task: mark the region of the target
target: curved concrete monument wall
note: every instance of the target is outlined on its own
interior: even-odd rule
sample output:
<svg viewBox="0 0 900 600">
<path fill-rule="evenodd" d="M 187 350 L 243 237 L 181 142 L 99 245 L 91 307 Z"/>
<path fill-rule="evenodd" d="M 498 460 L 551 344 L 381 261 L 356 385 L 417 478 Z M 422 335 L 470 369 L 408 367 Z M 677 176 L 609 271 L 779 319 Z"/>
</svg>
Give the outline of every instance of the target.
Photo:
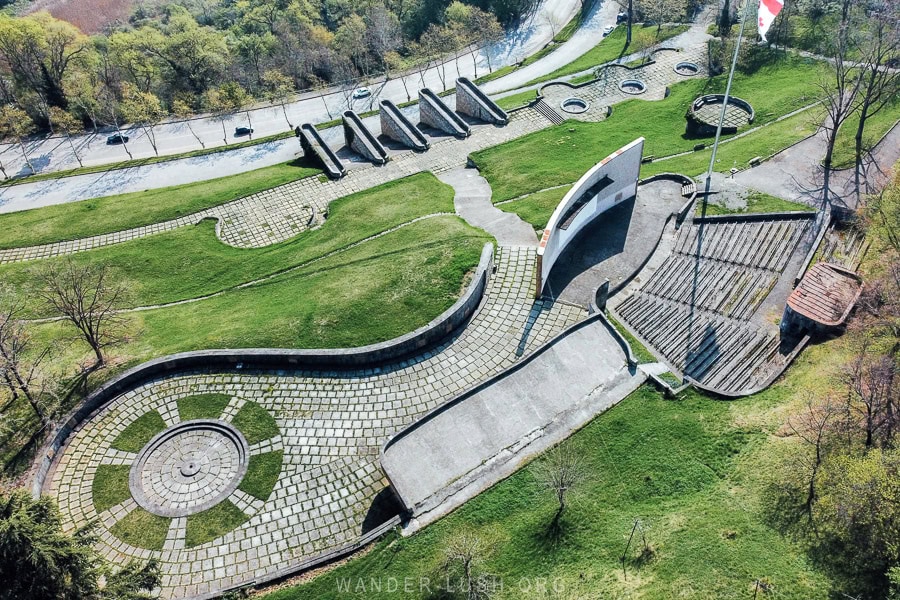
<svg viewBox="0 0 900 600">
<path fill-rule="evenodd" d="M 536 298 L 542 295 L 554 263 L 580 231 L 597 217 L 614 206 L 635 196 L 637 191 L 644 138 L 641 137 L 608 156 L 588 171 L 571 189 L 556 208 L 543 234 L 538 250 Z"/>
</svg>

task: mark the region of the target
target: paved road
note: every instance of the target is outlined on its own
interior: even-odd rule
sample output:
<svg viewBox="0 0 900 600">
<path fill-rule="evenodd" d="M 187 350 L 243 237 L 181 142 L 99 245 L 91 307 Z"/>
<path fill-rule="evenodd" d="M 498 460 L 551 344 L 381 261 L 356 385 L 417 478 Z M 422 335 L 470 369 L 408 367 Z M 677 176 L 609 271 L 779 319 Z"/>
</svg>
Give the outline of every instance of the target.
<svg viewBox="0 0 900 600">
<path fill-rule="evenodd" d="M 399 103 L 408 100 L 406 86 L 414 96 L 420 86 L 443 90 L 442 79 L 449 85 L 459 75 L 471 77 L 488 73 L 488 54 L 494 68 L 518 62 L 542 48 L 552 38 L 552 29 L 544 15 L 551 14 L 555 23 L 566 24 L 581 6 L 579 0 L 544 0 L 537 10 L 518 27 L 508 32 L 502 41 L 478 54 L 474 64 L 470 54 L 443 64 L 441 73 L 434 67 L 422 78 L 418 74 L 369 85 L 375 94 L 368 99 L 348 100 L 346 92 L 336 89 L 323 98 L 317 94 L 304 94 L 296 101 L 286 106 L 287 118 L 281 106 L 259 108 L 243 113 L 222 119 L 205 117 L 186 122 L 165 123 L 155 128 L 158 148 L 161 155 L 181 153 L 202 148 L 195 135 L 203 141 L 207 148 L 223 145 L 225 135 L 230 143 L 244 140 L 233 138 L 234 127 L 252 124 L 256 136 L 265 136 L 289 130 L 288 119 L 293 126 L 301 122 L 322 122 L 338 117 L 348 107 L 361 112 L 377 107 L 377 101 L 385 98 Z M 74 168 L 79 165 L 68 142 L 59 136 L 28 143 L 28 153 L 37 172 L 45 172 Z M 122 146 L 109 146 L 105 144 L 106 134 L 79 136 L 74 143 L 85 165 L 109 164 L 129 159 Z M 0 159 L 9 174 L 30 174 L 17 145 L 4 144 L 0 149 Z M 128 147 L 135 159 L 155 156 L 152 146 L 143 128 L 129 127 L 126 132 L 131 138 Z M 562 47 L 553 53 L 572 54 Z M 254 168 L 266 165 L 254 162 Z"/>
</svg>

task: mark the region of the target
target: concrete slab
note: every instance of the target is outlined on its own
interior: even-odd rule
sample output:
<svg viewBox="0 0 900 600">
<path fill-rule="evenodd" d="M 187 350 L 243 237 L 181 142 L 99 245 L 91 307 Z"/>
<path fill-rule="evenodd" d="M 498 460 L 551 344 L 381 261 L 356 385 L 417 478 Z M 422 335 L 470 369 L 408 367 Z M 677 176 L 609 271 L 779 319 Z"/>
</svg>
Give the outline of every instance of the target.
<svg viewBox="0 0 900 600">
<path fill-rule="evenodd" d="M 495 379 L 473 389 L 440 408 L 396 436 L 386 445 L 382 455 L 382 466 L 396 492 L 415 518 L 408 527 L 413 530 L 433 521 L 513 472 L 531 457 L 557 443 L 598 414 L 618 402 L 646 379 L 644 371 L 629 372 L 624 353 L 601 319 L 594 317 L 571 329 L 545 347 Z"/>
</svg>

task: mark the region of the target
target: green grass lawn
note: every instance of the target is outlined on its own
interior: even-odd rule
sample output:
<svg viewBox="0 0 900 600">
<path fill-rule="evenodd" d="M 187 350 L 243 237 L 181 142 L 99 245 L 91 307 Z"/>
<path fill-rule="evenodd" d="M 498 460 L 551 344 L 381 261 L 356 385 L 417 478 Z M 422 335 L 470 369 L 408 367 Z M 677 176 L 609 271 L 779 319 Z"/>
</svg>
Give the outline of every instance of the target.
<svg viewBox="0 0 900 600">
<path fill-rule="evenodd" d="M 242 173 L 206 181 L 74 202 L 12 213 L 0 214 L 0 248 L 13 248 L 75 239 L 123 230 L 173 219 L 281 185 L 320 173 L 320 169 L 293 161 Z"/>
<path fill-rule="evenodd" d="M 79 262 L 105 265 L 115 271 L 119 280 L 128 282 L 130 306 L 143 306 L 171 302 L 206 295 L 291 268 L 426 214 L 453 211 L 453 190 L 428 173 L 421 173 L 336 200 L 329 205 L 329 217 L 320 228 L 302 233 L 282 243 L 256 249 L 240 249 L 225 245 L 215 236 L 215 224 L 211 220 L 160 234 L 73 255 L 72 259 Z M 0 278 L 25 289 L 34 278 L 33 269 L 47 262 L 67 259 L 59 258 L 0 266 Z"/>
<path fill-rule="evenodd" d="M 245 522 L 249 517 L 229 500 L 225 500 L 205 511 L 190 515 L 186 519 L 185 546 L 189 548 L 211 541 L 225 534 Z"/>
<path fill-rule="evenodd" d="M 639 364 L 652 363 L 659 361 L 648 348 L 629 331 L 616 319 L 612 315 L 607 312 L 606 315 L 608 320 L 625 339 L 628 343 L 635 358 Z"/>
<path fill-rule="evenodd" d="M 532 225 L 537 230 L 543 231 L 556 207 L 572 186 L 567 186 L 536 192 L 504 204 L 498 205 L 501 210 L 517 214 L 520 218 Z"/>
<path fill-rule="evenodd" d="M 114 465 L 100 464 L 97 468 L 92 484 L 92 496 L 94 506 L 98 514 L 126 500 L 131 497 L 129 482 L 130 465 Z"/>
<path fill-rule="evenodd" d="M 505 110 L 509 110 L 523 106 L 536 99 L 537 94 L 536 90 L 529 90 L 510 95 L 496 100 L 496 103 Z"/>
<path fill-rule="evenodd" d="M 166 426 L 159 412 L 154 410 L 143 414 L 128 425 L 111 443 L 111 447 L 124 451 L 135 453 L 139 451 L 157 434 L 163 430 Z"/>
<path fill-rule="evenodd" d="M 890 129 L 900 118 L 900 100 L 898 100 L 867 119 L 863 134 L 863 150 L 871 149 Z M 855 161 L 855 137 L 859 122 L 859 113 L 855 112 L 840 128 L 835 146 L 833 161 L 834 168 L 853 168 Z"/>
<path fill-rule="evenodd" d="M 247 401 L 233 418 L 231 424 L 241 432 L 250 446 L 278 435 L 279 431 L 277 424 L 271 414 L 255 401 Z"/>
<path fill-rule="evenodd" d="M 708 216 L 732 214 L 751 213 L 796 212 L 796 211 L 809 212 L 815 210 L 804 204 L 792 202 L 754 190 L 749 193 L 746 198 L 746 204 L 744 208 L 736 209 L 717 203 L 713 200 L 704 205 L 701 201 L 696 202 L 695 212 L 699 215 L 704 214 Z"/>
<path fill-rule="evenodd" d="M 690 138 L 684 135 L 685 113 L 690 103 L 699 95 L 724 91 L 725 79 L 718 77 L 711 80 L 702 78 L 690 80 L 672 86 L 670 97 L 657 102 L 634 99 L 616 105 L 611 116 L 601 123 L 589 123 L 571 120 L 506 143 L 471 154 L 473 159 L 492 186 L 494 202 L 506 200 L 549 187 L 573 182 L 598 161 L 640 136 L 646 137 L 644 154 L 658 157 L 691 150 L 698 142 L 711 140 Z M 816 93 L 819 65 L 815 62 L 798 59 L 784 59 L 771 66 L 759 68 L 753 75 L 739 74 L 735 76 L 734 94 L 752 102 L 757 112 L 756 126 L 772 122 L 779 116 L 811 103 Z M 782 141 L 785 136 L 796 142 L 796 133 L 781 135 L 781 130 L 789 130 L 798 120 L 769 126 L 760 144 L 765 145 L 765 140 Z M 673 170 L 668 164 L 663 170 Z"/>
<path fill-rule="evenodd" d="M 198 419 L 217 419 L 221 417 L 223 411 L 229 403 L 231 398 L 229 395 L 217 393 L 209 393 L 190 396 L 177 400 L 177 404 L 179 415 L 181 421 L 186 421 Z"/>
<path fill-rule="evenodd" d="M 281 471 L 283 456 L 282 450 L 265 453 L 251 456 L 246 474 L 240 484 L 239 489 L 261 500 L 267 500 L 273 489 Z"/>
<path fill-rule="evenodd" d="M 528 82 L 526 86 L 535 84 L 577 73 L 646 49 L 688 30 L 688 25 L 664 25 L 658 35 L 656 26 L 633 25 L 632 32 L 632 43 L 626 47 L 626 29 L 625 25 L 620 25 L 593 48 L 573 61 L 558 69 Z"/>
<path fill-rule="evenodd" d="M 364 555 L 306 582 L 272 592 L 266 600 L 421 598 L 457 597 L 419 591 L 418 582 L 427 578 L 439 588 L 445 580 L 442 565 L 448 543 L 462 531 L 482 537 L 486 550 L 479 569 L 504 583 L 494 599 L 556 598 L 520 588 L 541 578 L 565 589 L 564 598 L 634 598 L 668 600 L 675 598 L 747 599 L 753 597 L 753 581 L 764 577 L 771 582 L 779 597 L 805 600 L 829 598 L 829 582 L 796 545 L 768 526 L 760 505 L 760 475 L 785 442 L 774 435 L 782 421 L 779 410 L 807 387 L 802 381 L 816 377 L 815 369 L 808 369 L 803 377 L 790 377 L 760 395 L 727 403 L 689 391 L 677 400 L 667 400 L 647 385 L 564 442 L 576 451 L 586 472 L 586 479 L 570 493 L 570 502 L 557 529 L 551 527 L 556 509 L 555 498 L 538 484 L 533 463 L 408 539 L 390 534 Z M 635 519 L 641 519 L 650 551 L 644 555 L 640 533 L 625 557 L 626 578 L 620 561 Z M 400 591 L 386 591 L 392 577 L 401 582 Z M 404 592 L 402 581 L 414 581 L 411 592 Z M 357 585 L 381 581 L 382 589 Z"/>
<path fill-rule="evenodd" d="M 123 541 L 133 546 L 150 550 L 162 550 L 171 521 L 168 517 L 157 516 L 139 507 L 130 512 L 111 527 L 110 532 Z"/>
</svg>

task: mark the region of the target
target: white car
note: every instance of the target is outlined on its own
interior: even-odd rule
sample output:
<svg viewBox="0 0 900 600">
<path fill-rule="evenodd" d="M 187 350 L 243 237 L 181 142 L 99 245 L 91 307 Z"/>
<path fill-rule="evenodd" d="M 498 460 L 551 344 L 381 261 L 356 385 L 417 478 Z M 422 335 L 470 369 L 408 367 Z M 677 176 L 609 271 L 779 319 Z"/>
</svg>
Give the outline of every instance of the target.
<svg viewBox="0 0 900 600">
<path fill-rule="evenodd" d="M 612 26 L 608 26 L 603 29 L 603 35 L 604 37 L 609 35 L 610 34 L 614 31 L 615 27 L 615 26 L 610 25 Z"/>
<path fill-rule="evenodd" d="M 352 96 L 353 99 L 359 99 L 369 97 L 371 93 L 370 89 L 366 87 L 361 87 L 353 91 Z"/>
</svg>

